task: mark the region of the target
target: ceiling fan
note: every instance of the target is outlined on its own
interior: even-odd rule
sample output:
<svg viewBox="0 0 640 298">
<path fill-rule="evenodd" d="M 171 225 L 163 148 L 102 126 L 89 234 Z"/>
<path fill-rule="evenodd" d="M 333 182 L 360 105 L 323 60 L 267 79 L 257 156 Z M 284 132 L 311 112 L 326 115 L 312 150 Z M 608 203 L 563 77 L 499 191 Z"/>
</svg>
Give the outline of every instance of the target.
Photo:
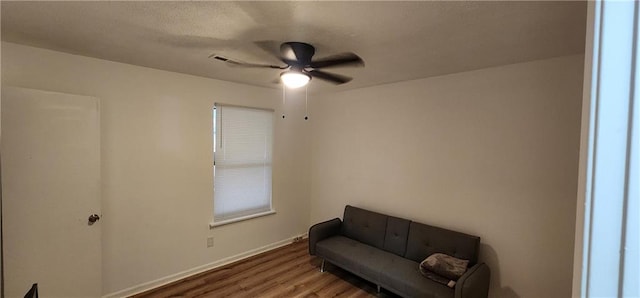
<svg viewBox="0 0 640 298">
<path fill-rule="evenodd" d="M 286 42 L 281 44 L 280 49 L 280 54 L 275 56 L 280 60 L 287 65 L 282 66 L 278 65 L 259 64 L 243 62 L 214 54 L 208 57 L 222 61 L 234 66 L 254 68 L 269 68 L 287 70 L 280 74 L 281 81 L 288 87 L 297 88 L 306 85 L 312 78 L 316 78 L 336 84 L 343 84 L 352 80 L 352 78 L 345 76 L 323 71 L 318 69 L 327 67 L 346 66 L 364 66 L 364 61 L 356 54 L 349 52 L 333 55 L 315 60 L 311 60 L 315 53 L 315 49 L 312 45 L 302 42 Z"/>
</svg>

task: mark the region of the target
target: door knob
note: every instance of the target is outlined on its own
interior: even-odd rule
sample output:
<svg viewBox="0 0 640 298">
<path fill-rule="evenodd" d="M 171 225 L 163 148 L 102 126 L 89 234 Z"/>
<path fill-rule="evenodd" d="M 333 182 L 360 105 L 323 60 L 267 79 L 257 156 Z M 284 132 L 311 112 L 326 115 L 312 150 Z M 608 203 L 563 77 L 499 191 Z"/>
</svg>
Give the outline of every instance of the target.
<svg viewBox="0 0 640 298">
<path fill-rule="evenodd" d="M 96 214 L 93 214 L 88 217 L 88 225 L 92 225 L 100 219 L 100 216 Z"/>
</svg>

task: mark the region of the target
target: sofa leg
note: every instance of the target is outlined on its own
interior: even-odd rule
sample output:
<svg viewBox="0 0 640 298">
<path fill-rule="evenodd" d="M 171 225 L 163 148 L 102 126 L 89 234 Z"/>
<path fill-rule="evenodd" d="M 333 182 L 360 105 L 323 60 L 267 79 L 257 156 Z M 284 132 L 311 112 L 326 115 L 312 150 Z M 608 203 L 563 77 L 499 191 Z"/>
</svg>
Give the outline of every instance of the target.
<svg viewBox="0 0 640 298">
<path fill-rule="evenodd" d="M 320 267 L 320 272 L 325 272 L 325 261 L 326 260 L 322 259 L 321 268 Z"/>
<path fill-rule="evenodd" d="M 377 292 L 380 293 L 381 291 L 381 286 L 379 285 L 377 285 Z"/>
</svg>

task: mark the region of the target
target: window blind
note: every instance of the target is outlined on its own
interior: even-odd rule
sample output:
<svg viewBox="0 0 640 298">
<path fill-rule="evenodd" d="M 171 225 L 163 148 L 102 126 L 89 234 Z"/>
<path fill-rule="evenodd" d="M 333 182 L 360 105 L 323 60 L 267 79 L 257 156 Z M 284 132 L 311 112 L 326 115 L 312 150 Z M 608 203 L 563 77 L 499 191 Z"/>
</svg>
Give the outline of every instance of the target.
<svg viewBox="0 0 640 298">
<path fill-rule="evenodd" d="M 217 104 L 214 111 L 214 223 L 271 211 L 272 167 L 273 111 L 253 108 L 222 105 Z"/>
</svg>

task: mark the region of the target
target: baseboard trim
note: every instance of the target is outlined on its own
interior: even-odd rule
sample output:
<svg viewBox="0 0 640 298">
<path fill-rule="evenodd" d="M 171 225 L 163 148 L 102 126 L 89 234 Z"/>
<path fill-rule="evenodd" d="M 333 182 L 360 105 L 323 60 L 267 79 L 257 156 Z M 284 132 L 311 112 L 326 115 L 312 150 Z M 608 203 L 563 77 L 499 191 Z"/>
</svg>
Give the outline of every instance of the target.
<svg viewBox="0 0 640 298">
<path fill-rule="evenodd" d="M 124 289 L 113 293 L 108 294 L 101 296 L 104 298 L 115 298 L 126 297 L 144 292 L 191 276 L 197 274 L 220 267 L 239 261 L 243 259 L 257 255 L 292 243 L 296 237 L 301 237 L 305 239 L 309 236 L 305 233 L 273 243 L 242 253 L 215 261 L 204 265 L 199 266 L 161 278 Z"/>
</svg>

